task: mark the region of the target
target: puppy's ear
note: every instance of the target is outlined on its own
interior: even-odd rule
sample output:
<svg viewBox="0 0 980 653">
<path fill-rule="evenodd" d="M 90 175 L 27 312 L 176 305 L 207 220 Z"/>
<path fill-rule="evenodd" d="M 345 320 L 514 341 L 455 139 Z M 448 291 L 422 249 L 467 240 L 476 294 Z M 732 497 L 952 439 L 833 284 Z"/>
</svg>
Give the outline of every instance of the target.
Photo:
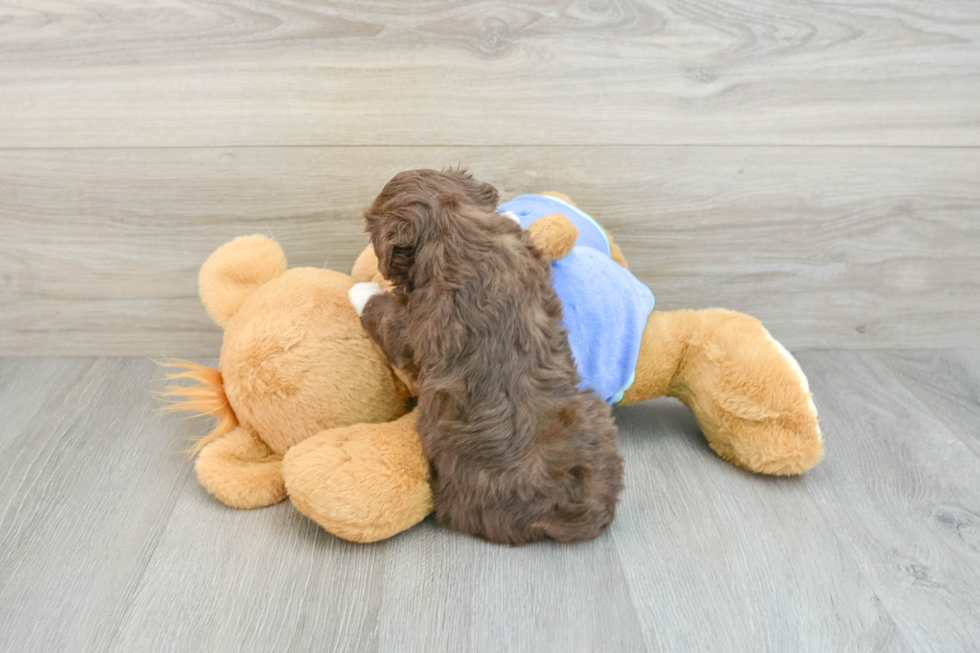
<svg viewBox="0 0 980 653">
<path fill-rule="evenodd" d="M 379 213 L 366 212 L 367 229 L 370 234 L 378 260 L 378 268 L 382 275 L 396 286 L 407 288 L 411 287 L 412 269 L 415 263 L 415 255 L 418 244 L 418 232 L 417 225 L 420 214 L 428 209 L 412 206 Z"/>
</svg>

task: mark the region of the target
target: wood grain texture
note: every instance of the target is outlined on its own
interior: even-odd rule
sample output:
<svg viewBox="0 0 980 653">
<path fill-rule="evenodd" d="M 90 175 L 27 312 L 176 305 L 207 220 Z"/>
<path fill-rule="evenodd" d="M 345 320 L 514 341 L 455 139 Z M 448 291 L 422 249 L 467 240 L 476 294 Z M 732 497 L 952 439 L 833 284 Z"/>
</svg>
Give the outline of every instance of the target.
<svg viewBox="0 0 980 653">
<path fill-rule="evenodd" d="M 497 546 L 467 538 L 446 538 L 445 531 L 428 521 L 400 537 L 386 569 L 386 581 L 381 609 L 380 648 L 385 651 L 580 651 L 646 651 L 636 608 L 615 543 L 609 532 L 582 547 L 552 544 L 519 549 Z"/>
<path fill-rule="evenodd" d="M 708 447 L 691 414 L 676 400 L 658 400 L 616 410 L 621 450 L 626 462 L 627 487 L 612 530 L 650 651 L 832 651 L 911 650 L 884 605 L 806 487 L 806 479 L 762 477 L 743 472 L 719 459 Z M 828 448 L 840 447 L 836 441 L 828 440 Z"/>
<path fill-rule="evenodd" d="M 13 437 L 36 420 L 47 417 L 43 411 L 50 400 L 50 396 L 75 383 L 89 366 L 89 361 L 82 359 L 70 359 L 66 358 L 48 361 L 39 366 L 35 359 L 25 357 L 20 359 L 10 358 L 0 359 L 0 406 L 0 431 L 7 436 L 0 442 L 0 452 L 5 451 L 4 447 L 11 443 Z"/>
<path fill-rule="evenodd" d="M 0 147 L 57 147 L 314 145 L 737 144 L 980 145 L 980 6 L 971 0 L 884 0 L 873 2 L 598 0 L 447 3 L 247 0 L 239 2 L 148 0 L 138 3 L 7 0 L 0 9 Z"/>
<path fill-rule="evenodd" d="M 12 376 L 17 380 L 3 389 L 3 412 L 32 416 L 26 420 L 5 421 L 0 441 L 0 647 L 3 651 L 105 650 L 128 607 L 174 505 L 179 488 L 192 481 L 191 466 L 171 425 L 164 424 L 156 412 L 148 386 L 154 365 L 142 360 L 81 360 L 71 361 L 27 359 L 20 361 L 2 361 L 0 377 Z M 6 428 L 13 421 L 18 430 Z"/>
<path fill-rule="evenodd" d="M 827 458 L 803 479 L 809 492 L 823 507 L 827 519 L 907 641 L 918 651 L 968 651 L 980 643 L 980 457 L 944 425 L 945 402 L 936 402 L 920 390 L 935 383 L 929 374 L 912 376 L 906 369 L 899 379 L 894 370 L 903 368 L 902 354 L 878 353 L 808 352 L 798 358 L 807 372 L 821 415 L 827 446 Z M 972 414 L 962 426 L 976 434 L 980 427 L 975 393 Z M 942 365 L 940 355 L 921 354 L 920 361 L 933 359 L 922 366 L 926 370 Z M 952 383 L 956 395 L 972 390 Z"/>
<path fill-rule="evenodd" d="M 449 532 L 428 521 L 393 539 L 367 546 L 334 539 L 285 503 L 261 510 L 237 511 L 224 507 L 199 487 L 180 448 L 204 426 L 153 412 L 154 364 L 136 359 L 0 359 L 0 614 L 0 649 L 14 651 L 269 651 L 657 651 L 955 651 L 972 649 L 980 634 L 980 515 L 980 458 L 945 427 L 943 395 L 959 406 L 962 431 L 980 431 L 980 417 L 969 369 L 976 352 L 822 352 L 798 356 L 812 383 L 828 446 L 826 460 L 800 480 L 764 478 L 739 471 L 712 454 L 685 408 L 670 399 L 615 410 L 628 481 L 612 528 L 595 542 L 574 546 L 497 547 Z"/>
<path fill-rule="evenodd" d="M 207 651 L 377 651 L 378 610 L 382 597 L 387 545 L 361 546 L 334 538 L 297 512 L 288 502 L 258 511 L 236 511 L 215 501 L 196 482 L 185 486 L 138 588 L 108 650 L 123 652 L 163 649 Z"/>
<path fill-rule="evenodd" d="M 975 428 L 980 421 L 980 352 L 955 350 L 946 352 L 923 351 L 896 352 L 881 361 L 907 391 L 915 395 L 919 402 L 928 405 L 931 411 L 944 427 L 957 436 L 967 448 L 980 457 L 980 429 Z"/>
<path fill-rule="evenodd" d="M 178 356 L 217 355 L 221 337 L 196 298 L 196 270 L 214 248 L 239 235 L 263 232 L 280 240 L 292 265 L 325 266 L 347 272 L 366 241 L 360 212 L 397 170 L 464 163 L 507 195 L 559 188 L 609 228 L 624 249 L 634 272 L 655 291 L 658 309 L 721 306 L 759 316 L 779 340 L 792 347 L 978 347 L 980 339 L 980 149 L 608 147 L 549 147 L 545 148 L 293 148 L 0 151 L 0 308 L 0 352 L 7 354 L 96 354 Z"/>
</svg>

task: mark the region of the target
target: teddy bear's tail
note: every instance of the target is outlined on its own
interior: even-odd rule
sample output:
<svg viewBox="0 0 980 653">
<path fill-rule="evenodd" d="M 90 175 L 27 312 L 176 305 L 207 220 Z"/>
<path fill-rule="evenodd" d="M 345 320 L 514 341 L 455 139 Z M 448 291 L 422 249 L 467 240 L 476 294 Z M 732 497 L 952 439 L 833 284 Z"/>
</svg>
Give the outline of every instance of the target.
<svg viewBox="0 0 980 653">
<path fill-rule="evenodd" d="M 220 421 L 212 431 L 195 442 L 188 452 L 195 455 L 208 443 L 232 431 L 238 424 L 237 418 L 228 401 L 224 390 L 222 376 L 219 370 L 183 360 L 159 364 L 166 367 L 184 371 L 164 374 L 166 380 L 188 379 L 197 382 L 192 386 L 183 386 L 175 385 L 167 386 L 160 396 L 170 404 L 161 409 L 166 412 L 191 412 L 198 416 L 210 415 Z"/>
</svg>

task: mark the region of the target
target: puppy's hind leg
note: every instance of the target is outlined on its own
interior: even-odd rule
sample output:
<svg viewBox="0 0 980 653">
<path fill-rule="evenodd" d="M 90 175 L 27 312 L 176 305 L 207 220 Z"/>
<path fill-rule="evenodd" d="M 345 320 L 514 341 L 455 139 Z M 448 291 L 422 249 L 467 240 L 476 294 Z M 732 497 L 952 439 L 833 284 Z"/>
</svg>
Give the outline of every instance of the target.
<svg viewBox="0 0 980 653">
<path fill-rule="evenodd" d="M 560 450 L 558 457 L 560 474 L 556 480 L 557 496 L 543 530 L 549 538 L 564 542 L 574 542 L 590 540 L 600 535 L 612 523 L 619 494 L 623 488 L 624 464 L 617 447 L 617 431 L 607 404 L 594 396 L 579 403 L 576 408 L 567 406 L 560 410 L 549 431 Z"/>
</svg>

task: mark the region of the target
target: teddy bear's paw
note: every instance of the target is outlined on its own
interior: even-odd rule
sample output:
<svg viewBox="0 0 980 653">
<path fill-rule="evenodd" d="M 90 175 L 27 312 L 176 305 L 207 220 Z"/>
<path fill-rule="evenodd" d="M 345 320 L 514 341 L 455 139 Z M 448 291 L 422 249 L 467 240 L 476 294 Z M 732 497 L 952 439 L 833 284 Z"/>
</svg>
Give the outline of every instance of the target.
<svg viewBox="0 0 980 653">
<path fill-rule="evenodd" d="M 289 496 L 294 506 L 330 533 L 351 541 L 372 542 L 390 537 L 421 521 L 432 509 L 429 466 L 414 428 L 415 414 L 410 413 L 393 422 L 378 424 L 362 424 L 323 431 L 294 446 L 284 456 L 282 470 Z"/>
<path fill-rule="evenodd" d="M 722 457 L 747 470 L 772 475 L 797 475 L 813 467 L 823 457 L 823 437 L 819 426 L 817 412 L 806 377 L 796 359 L 756 320 L 740 314 L 731 314 L 728 321 L 714 331 L 718 339 L 705 346 L 705 362 L 710 361 L 711 376 L 714 380 L 709 402 L 706 395 L 700 399 L 696 415 L 710 444 Z M 708 372 L 702 372 L 701 378 L 708 378 Z"/>
<path fill-rule="evenodd" d="M 347 293 L 351 304 L 359 317 L 363 314 L 364 308 L 371 297 L 384 292 L 378 282 L 362 282 L 354 284 Z"/>
<path fill-rule="evenodd" d="M 283 500 L 287 495 L 281 471 L 281 456 L 271 451 L 254 433 L 240 425 L 228 434 L 209 443 L 201 452 L 195 465 L 199 481 L 210 493 L 228 506 L 241 509 L 249 509 L 267 506 Z"/>
<path fill-rule="evenodd" d="M 562 213 L 553 213 L 535 220 L 527 229 L 533 244 L 550 260 L 559 260 L 571 252 L 579 236 L 578 230 L 570 220 Z"/>
<path fill-rule="evenodd" d="M 817 419 L 817 410 L 811 394 L 808 380 L 795 357 L 763 327 L 763 330 L 768 340 L 784 359 L 787 365 L 792 371 L 793 375 L 799 384 L 801 392 L 807 397 L 807 407 L 813 418 L 817 435 L 820 442 L 823 439 Z"/>
</svg>

